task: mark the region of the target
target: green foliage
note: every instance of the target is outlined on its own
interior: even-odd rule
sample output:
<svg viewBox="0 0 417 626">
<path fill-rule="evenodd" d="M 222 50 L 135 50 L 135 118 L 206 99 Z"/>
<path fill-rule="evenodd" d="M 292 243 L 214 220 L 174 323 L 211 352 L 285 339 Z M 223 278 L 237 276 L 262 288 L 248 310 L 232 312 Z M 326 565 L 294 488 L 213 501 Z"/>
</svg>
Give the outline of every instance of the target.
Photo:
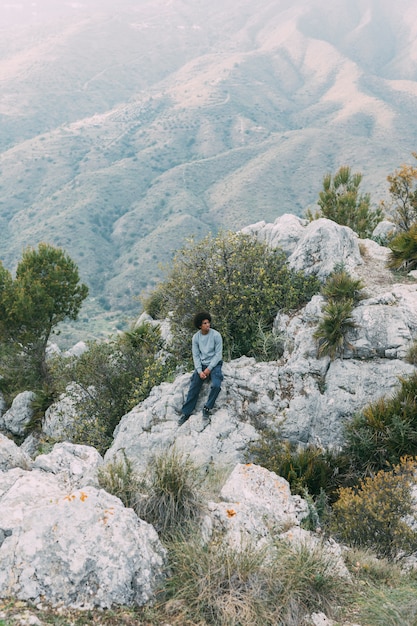
<svg viewBox="0 0 417 626">
<path fill-rule="evenodd" d="M 394 465 L 405 455 L 417 456 L 417 373 L 407 378 L 400 379 L 401 387 L 392 397 L 382 398 L 369 405 L 356 415 L 346 426 L 345 438 L 346 442 L 344 449 L 351 459 L 358 472 L 364 474 L 377 471 L 386 467 L 387 463 Z"/>
<path fill-rule="evenodd" d="M 32 377 L 40 384 L 48 378 L 45 357 L 47 343 L 52 332 L 59 323 L 66 319 L 75 320 L 88 293 L 87 285 L 80 284 L 78 270 L 75 264 L 64 251 L 44 243 L 40 243 L 37 250 L 28 247 L 23 253 L 22 258 L 17 267 L 15 281 L 1 265 L 0 274 L 0 310 L 2 314 L 2 321 L 0 327 L 0 339 L 4 347 L 3 353 L 8 356 L 1 364 L 1 373 L 5 378 L 14 379 L 13 368 L 33 371 L 27 382 L 33 384 Z"/>
<path fill-rule="evenodd" d="M 261 323 L 259 323 L 257 332 L 253 339 L 252 352 L 258 361 L 269 361 L 278 360 L 283 355 L 284 349 L 284 344 L 282 336 L 273 330 L 263 327 Z"/>
<path fill-rule="evenodd" d="M 403 231 L 408 231 L 417 220 L 417 168 L 404 164 L 399 169 L 387 177 L 391 199 L 390 203 L 381 203 L 384 209 L 392 213 L 394 223 Z M 417 153 L 412 153 L 415 158 L 417 158 Z"/>
<path fill-rule="evenodd" d="M 329 276 L 321 290 L 322 295 L 328 300 L 323 308 L 323 315 L 313 336 L 318 342 L 318 356 L 328 355 L 332 359 L 342 353 L 346 343 L 346 335 L 349 330 L 355 328 L 356 325 L 351 316 L 354 306 L 362 297 L 361 291 L 363 287 L 362 281 L 354 279 L 348 274 L 342 266 L 338 266 Z"/>
<path fill-rule="evenodd" d="M 31 406 L 33 413 L 31 421 L 27 429 L 40 429 L 41 425 L 42 419 L 46 411 L 53 403 L 57 398 L 57 394 L 54 387 L 46 383 L 44 383 L 42 387 L 34 390 L 35 396 L 31 404 Z"/>
<path fill-rule="evenodd" d="M 336 270 L 330 275 L 321 289 L 321 293 L 328 301 L 332 300 L 335 301 L 346 300 L 350 301 L 355 305 L 363 298 L 363 294 L 361 292 L 364 286 L 363 282 L 359 279 L 354 279 L 342 268 Z"/>
<path fill-rule="evenodd" d="M 226 232 L 214 237 L 210 235 L 197 243 L 192 240 L 176 254 L 166 279 L 148 299 L 144 304 L 147 309 L 156 311 L 155 303 L 159 303 L 158 317 L 170 314 L 174 339 L 172 349 L 183 358 L 188 357 L 193 315 L 199 310 L 207 310 L 212 313 L 216 328 L 223 336 L 225 356 L 231 359 L 245 354 L 255 356 L 260 329 L 270 329 L 275 316 L 280 309 L 297 309 L 311 298 L 319 289 L 319 283 L 317 279 L 289 269 L 283 252 L 269 247 L 250 236 L 237 233 Z"/>
<path fill-rule="evenodd" d="M 416 466 L 414 461 L 403 459 L 400 464 L 389 471 L 380 470 L 375 476 L 367 477 L 359 482 L 358 487 L 354 489 L 349 487 L 341 488 L 339 492 L 339 499 L 334 503 L 331 527 L 333 531 L 340 540 L 354 547 L 363 547 L 373 549 L 378 556 L 392 559 L 411 554 L 417 550 L 417 531 L 412 529 L 411 522 L 417 524 L 417 518 L 413 506 L 412 489 L 416 481 L 414 477 Z"/>
<path fill-rule="evenodd" d="M 283 541 L 276 544 L 273 553 L 250 545 L 235 551 L 220 541 L 215 540 L 204 546 L 198 538 L 175 543 L 170 546 L 170 565 L 171 575 L 167 582 L 168 599 L 174 599 L 183 608 L 182 623 L 213 625 L 242 626 L 299 626 L 304 623 L 306 614 L 319 610 L 330 616 L 334 613 L 337 605 L 349 590 L 349 583 L 336 576 L 334 560 L 324 555 L 320 548 L 310 549 L 304 545 L 294 547 Z"/>
<path fill-rule="evenodd" d="M 409 363 L 415 366 L 417 365 L 417 342 L 415 339 L 412 344 L 408 350 L 406 355 L 405 360 Z"/>
<path fill-rule="evenodd" d="M 332 359 L 340 355 L 343 351 L 346 344 L 346 335 L 349 330 L 355 328 L 355 323 L 351 316 L 353 308 L 353 302 L 350 300 L 342 300 L 338 301 L 332 300 L 325 304 L 323 308 L 323 315 L 313 336 L 318 342 L 318 355 L 321 356 L 327 355 Z"/>
<path fill-rule="evenodd" d="M 284 440 L 279 432 L 271 429 L 265 429 L 262 433 L 260 439 L 250 445 L 248 453 L 248 460 L 276 473 L 286 479 L 290 483 L 291 492 L 305 496 L 306 492 L 311 495 L 318 497 L 323 491 L 331 498 L 341 484 L 344 474 L 348 471 L 349 461 L 346 457 L 328 450 L 323 449 L 311 444 L 303 448 Z"/>
<path fill-rule="evenodd" d="M 139 492 L 140 490 L 140 485 L 138 477 L 134 471 L 132 464 L 128 457 L 123 453 L 121 458 L 105 465 L 99 468 L 98 475 L 99 486 L 107 492 L 120 498 L 125 506 L 131 508 L 135 508 L 140 498 Z"/>
<path fill-rule="evenodd" d="M 186 533 L 190 528 L 193 522 L 202 514 L 202 500 L 199 488 L 200 478 L 198 469 L 191 460 L 178 452 L 175 447 L 154 456 L 148 464 L 147 470 L 143 478 L 142 485 L 146 497 L 139 501 L 136 507 L 137 516 L 153 525 L 162 538 L 167 539 L 175 537 L 179 533 Z"/>
<path fill-rule="evenodd" d="M 408 271 L 416 268 L 417 264 L 417 224 L 412 224 L 410 229 L 404 232 L 401 232 L 392 238 L 388 245 L 391 251 L 388 259 L 387 266 L 392 269 L 396 270 L 400 270 L 404 269 Z"/>
<path fill-rule="evenodd" d="M 79 416 L 75 428 L 74 441 L 95 446 L 102 454 L 111 443 L 114 430 L 123 415 L 140 401 L 147 397 L 151 388 L 166 379 L 172 367 L 171 362 L 157 355 L 162 346 L 159 328 L 146 323 L 130 331 L 119 335 L 106 342 L 90 342 L 88 350 L 78 357 L 68 361 L 65 357 L 56 363 L 55 379 L 63 379 L 66 384 L 75 383 L 73 394 L 76 409 Z"/>
<path fill-rule="evenodd" d="M 382 209 L 378 208 L 373 211 L 370 207 L 370 194 L 359 194 L 359 187 L 362 180 L 362 174 L 358 173 L 353 174 L 349 166 L 342 166 L 333 177 L 329 172 L 323 177 L 323 189 L 319 194 L 318 204 L 321 209 L 313 215 L 311 211 L 307 211 L 307 218 L 311 220 L 323 217 L 330 219 L 341 225 L 349 226 L 362 238 L 370 237 L 377 224 L 383 219 Z"/>
</svg>

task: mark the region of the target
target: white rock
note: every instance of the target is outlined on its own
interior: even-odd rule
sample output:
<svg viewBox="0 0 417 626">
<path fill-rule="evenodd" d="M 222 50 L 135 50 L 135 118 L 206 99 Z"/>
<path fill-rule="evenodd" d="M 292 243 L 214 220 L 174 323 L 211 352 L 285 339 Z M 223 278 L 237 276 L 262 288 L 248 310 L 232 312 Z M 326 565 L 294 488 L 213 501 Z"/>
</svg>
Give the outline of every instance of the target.
<svg viewBox="0 0 417 626">
<path fill-rule="evenodd" d="M 78 357 L 88 350 L 88 347 L 85 342 L 81 341 L 77 343 L 68 350 L 64 352 L 64 357 L 69 357 L 73 356 Z"/>
<path fill-rule="evenodd" d="M 89 485 L 99 487 L 97 475 L 98 470 L 103 464 L 103 460 L 101 456 L 94 447 L 78 445 L 65 442 L 56 444 L 50 453 L 37 456 L 33 464 L 33 469 L 37 469 L 57 475 L 59 480 L 64 482 L 74 488 L 81 488 Z"/>
<path fill-rule="evenodd" d="M 301 238 L 304 236 L 305 227 L 309 224 L 308 220 L 300 218 L 291 214 L 284 214 L 278 218 L 273 224 L 269 224 L 262 221 L 246 227 L 242 229 L 241 233 L 254 235 L 257 239 L 273 248 L 281 248 L 288 256 L 293 252 Z"/>
<path fill-rule="evenodd" d="M 213 530 L 221 531 L 223 539 L 232 549 L 239 549 L 252 545 L 260 546 L 265 543 L 271 543 L 273 537 L 283 528 L 299 524 L 300 519 L 306 517 L 308 508 L 306 503 L 299 498 L 293 498 L 287 481 L 274 473 L 254 464 L 237 464 L 220 493 L 221 502 L 209 502 L 209 523 L 206 519 L 203 525 L 206 540 Z"/>
<path fill-rule="evenodd" d="M 35 394 L 31 391 L 24 391 L 16 396 L 13 401 L 10 409 L 4 413 L 1 419 L 1 425 L 12 434 L 20 436 L 24 434 L 26 427 L 32 419 L 33 411 L 31 404 L 35 397 Z"/>
<path fill-rule="evenodd" d="M 138 519 L 133 510 L 125 508 L 119 499 L 93 487 L 64 492 L 57 476 L 37 470 L 29 472 L 17 469 L 0 474 L 0 528 L 2 532 L 0 550 L 0 597 L 12 596 L 18 599 L 36 603 L 42 600 L 54 606 L 61 605 L 77 608 L 110 607 L 114 605 L 142 605 L 151 599 L 163 571 L 165 552 L 152 526 Z"/>
<path fill-rule="evenodd" d="M 29 469 L 32 464 L 30 457 L 15 444 L 11 439 L 0 433 L 0 471 L 6 471 L 10 469 L 17 468 Z"/>
</svg>

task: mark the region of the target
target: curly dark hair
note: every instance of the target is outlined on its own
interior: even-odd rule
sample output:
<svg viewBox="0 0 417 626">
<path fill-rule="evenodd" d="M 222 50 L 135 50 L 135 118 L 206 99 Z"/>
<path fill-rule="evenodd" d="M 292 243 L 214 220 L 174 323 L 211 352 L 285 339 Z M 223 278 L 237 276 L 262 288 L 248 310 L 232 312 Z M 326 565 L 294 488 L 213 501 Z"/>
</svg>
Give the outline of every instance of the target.
<svg viewBox="0 0 417 626">
<path fill-rule="evenodd" d="M 195 328 L 200 329 L 203 321 L 207 319 L 211 324 L 211 314 L 205 311 L 201 312 L 197 313 L 194 317 L 193 321 Z"/>
</svg>

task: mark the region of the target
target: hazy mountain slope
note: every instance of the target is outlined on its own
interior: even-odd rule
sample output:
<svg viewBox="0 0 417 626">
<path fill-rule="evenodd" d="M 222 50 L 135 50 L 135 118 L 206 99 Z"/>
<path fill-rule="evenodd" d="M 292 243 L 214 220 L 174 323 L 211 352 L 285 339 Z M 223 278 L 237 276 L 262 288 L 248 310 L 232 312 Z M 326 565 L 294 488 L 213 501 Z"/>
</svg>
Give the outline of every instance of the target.
<svg viewBox="0 0 417 626">
<path fill-rule="evenodd" d="M 44 240 L 64 247 L 77 262 L 92 291 L 85 320 L 108 310 L 107 317 L 133 316 L 140 309 L 136 296 L 160 275 L 159 262 L 168 262 L 172 253 L 188 235 L 201 236 L 220 227 L 236 229 L 262 219 L 272 221 L 285 211 L 300 214 L 316 200 L 323 175 L 345 163 L 364 173 L 364 190 L 370 191 L 376 204 L 386 193 L 386 176 L 406 160 L 417 145 L 417 129 L 414 122 L 417 99 L 417 8 L 411 0 L 337 0 L 330 5 L 322 0 L 258 0 L 256 7 L 248 0 L 213 0 L 209 5 L 201 0 L 119 1 L 115 10 L 113 2 L 56 3 L 23 1 L 13 9 L 1 1 L 0 54 L 1 99 L 0 104 L 0 256 L 7 267 L 13 268 L 24 246 Z M 55 13 L 52 19 L 47 19 L 51 5 Z"/>
</svg>

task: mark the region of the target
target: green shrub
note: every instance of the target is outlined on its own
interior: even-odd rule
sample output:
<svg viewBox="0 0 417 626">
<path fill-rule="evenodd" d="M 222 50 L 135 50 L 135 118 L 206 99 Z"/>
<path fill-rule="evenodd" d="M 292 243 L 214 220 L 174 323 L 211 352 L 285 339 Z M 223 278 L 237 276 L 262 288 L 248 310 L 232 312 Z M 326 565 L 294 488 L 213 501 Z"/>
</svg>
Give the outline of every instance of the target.
<svg viewBox="0 0 417 626">
<path fill-rule="evenodd" d="M 147 470 L 142 479 L 141 485 L 146 497 L 141 500 L 135 509 L 139 517 L 152 524 L 163 539 L 171 538 L 181 532 L 186 533 L 194 521 L 202 514 L 202 499 L 199 486 L 202 480 L 198 470 L 191 460 L 181 454 L 174 447 L 155 456 L 148 464 Z"/>
<path fill-rule="evenodd" d="M 215 540 L 205 546 L 195 538 L 186 542 L 178 542 L 170 546 L 171 576 L 168 581 L 168 598 L 172 598 L 182 609 L 183 624 L 189 619 L 195 624 L 238 626 L 299 626 L 304 623 L 308 614 L 316 610 L 324 611 L 330 616 L 334 615 L 337 605 L 346 594 L 350 584 L 337 577 L 335 563 L 318 548 L 313 550 L 303 545 L 296 547 L 282 541 L 276 544 L 274 553 L 251 546 L 237 550 L 226 547 L 222 542 Z"/>
<path fill-rule="evenodd" d="M 98 481 L 100 487 L 109 493 L 120 498 L 125 506 L 134 509 L 140 499 L 140 485 L 138 477 L 135 473 L 131 462 L 123 452 L 122 458 L 113 461 L 99 468 L 98 473 Z"/>
<path fill-rule="evenodd" d="M 75 382 L 77 386 L 73 396 L 78 418 L 75 428 L 74 441 L 95 446 L 103 454 L 111 443 L 114 430 L 121 418 L 125 414 L 137 403 L 147 397 L 152 388 L 168 378 L 173 367 L 170 361 L 157 355 L 162 345 L 159 328 L 146 323 L 136 328 L 119 335 L 105 342 L 89 342 L 87 351 L 80 356 L 71 360 L 63 358 L 55 363 L 55 377 L 68 383 Z M 82 390 L 81 395 L 76 389 Z"/>
<path fill-rule="evenodd" d="M 407 378 L 400 379 L 401 387 L 392 397 L 382 398 L 370 404 L 358 413 L 354 417 L 345 427 L 345 453 L 352 459 L 352 463 L 359 473 L 363 475 L 386 468 L 387 464 L 396 465 L 404 455 L 417 456 L 417 373 Z"/>
<path fill-rule="evenodd" d="M 355 328 L 356 325 L 351 316 L 353 308 L 353 304 L 352 300 L 343 300 L 337 301 L 331 300 L 324 305 L 323 310 L 323 317 L 319 322 L 316 330 L 312 336 L 318 341 L 318 356 L 323 356 L 327 355 L 332 359 L 342 354 L 346 344 L 346 333 L 351 329 Z"/>
<path fill-rule="evenodd" d="M 380 557 L 384 557 L 392 560 L 402 556 L 411 554 L 417 550 L 417 532 L 411 528 L 410 522 L 417 523 L 417 517 L 413 509 L 412 488 L 416 482 L 414 475 L 416 468 L 415 462 L 406 459 L 389 471 L 379 471 L 374 477 L 367 477 L 360 481 L 357 488 L 344 487 L 339 490 L 339 498 L 334 504 L 331 524 L 331 528 L 337 538 L 351 546 L 362 548 L 370 548 Z"/>
<path fill-rule="evenodd" d="M 407 362 L 415 366 L 417 365 L 417 341 L 414 341 L 413 343 L 408 350 L 405 358 L 406 362 Z"/>
<path fill-rule="evenodd" d="M 342 268 L 335 271 L 330 275 L 321 289 L 322 294 L 329 302 L 330 300 L 337 301 L 350 301 L 355 305 L 363 298 L 363 294 L 361 292 L 364 286 L 363 282 L 359 279 L 355 279 L 350 276 L 346 270 Z"/>
<path fill-rule="evenodd" d="M 259 341 L 259 328 L 269 330 L 278 311 L 282 309 L 297 309 L 308 301 L 321 287 L 317 279 L 292 270 L 288 267 L 285 255 L 282 251 L 268 247 L 251 236 L 230 232 L 220 234 L 216 237 L 209 235 L 197 244 L 192 240 L 175 255 L 166 280 L 158 286 L 155 296 L 150 295 L 143 305 L 153 311 L 158 310 L 158 316 L 170 315 L 173 334 L 173 344 L 170 348 L 183 359 L 189 358 L 193 315 L 200 310 L 211 311 L 215 327 L 223 336 L 225 358 L 234 358 L 243 355 L 255 355 Z"/>
<path fill-rule="evenodd" d="M 370 206 L 370 194 L 359 194 L 359 187 L 362 180 L 362 174 L 358 173 L 353 174 L 349 166 L 341 166 L 334 176 L 329 173 L 323 177 L 323 189 L 319 194 L 318 204 L 321 209 L 314 214 L 309 210 L 306 217 L 311 220 L 322 217 L 330 219 L 341 225 L 349 226 L 362 238 L 370 237 L 377 224 L 383 219 L 383 214 L 380 208 L 373 210 Z"/>
<path fill-rule="evenodd" d="M 278 360 L 283 355 L 284 347 L 283 337 L 274 331 L 264 327 L 259 322 L 258 326 L 258 330 L 256 334 L 253 338 L 253 342 L 251 351 L 251 355 L 255 357 L 259 361 L 269 361 Z"/>
<path fill-rule="evenodd" d="M 408 231 L 413 224 L 417 219 L 417 168 L 403 163 L 399 169 L 387 177 L 391 199 L 389 203 L 383 202 L 381 204 L 383 209 L 387 212 L 392 214 L 394 223 L 403 231 Z M 417 153 L 413 152 L 413 157 L 417 159 Z"/>
<path fill-rule="evenodd" d="M 416 268 L 417 264 L 417 225 L 415 222 L 407 231 L 399 233 L 390 241 L 388 246 L 391 251 L 388 260 L 387 265 L 390 269 L 399 270 L 405 270 L 409 271 Z"/>
<path fill-rule="evenodd" d="M 265 429 L 259 440 L 250 445 L 248 453 L 248 460 L 260 465 L 284 478 L 289 482 L 292 493 L 304 496 L 307 493 L 318 498 L 324 491 L 332 501 L 336 491 L 343 482 L 345 476 L 348 472 L 350 462 L 348 458 L 340 454 L 310 444 L 303 448 L 282 439 L 280 433 L 271 429 Z"/>
</svg>

